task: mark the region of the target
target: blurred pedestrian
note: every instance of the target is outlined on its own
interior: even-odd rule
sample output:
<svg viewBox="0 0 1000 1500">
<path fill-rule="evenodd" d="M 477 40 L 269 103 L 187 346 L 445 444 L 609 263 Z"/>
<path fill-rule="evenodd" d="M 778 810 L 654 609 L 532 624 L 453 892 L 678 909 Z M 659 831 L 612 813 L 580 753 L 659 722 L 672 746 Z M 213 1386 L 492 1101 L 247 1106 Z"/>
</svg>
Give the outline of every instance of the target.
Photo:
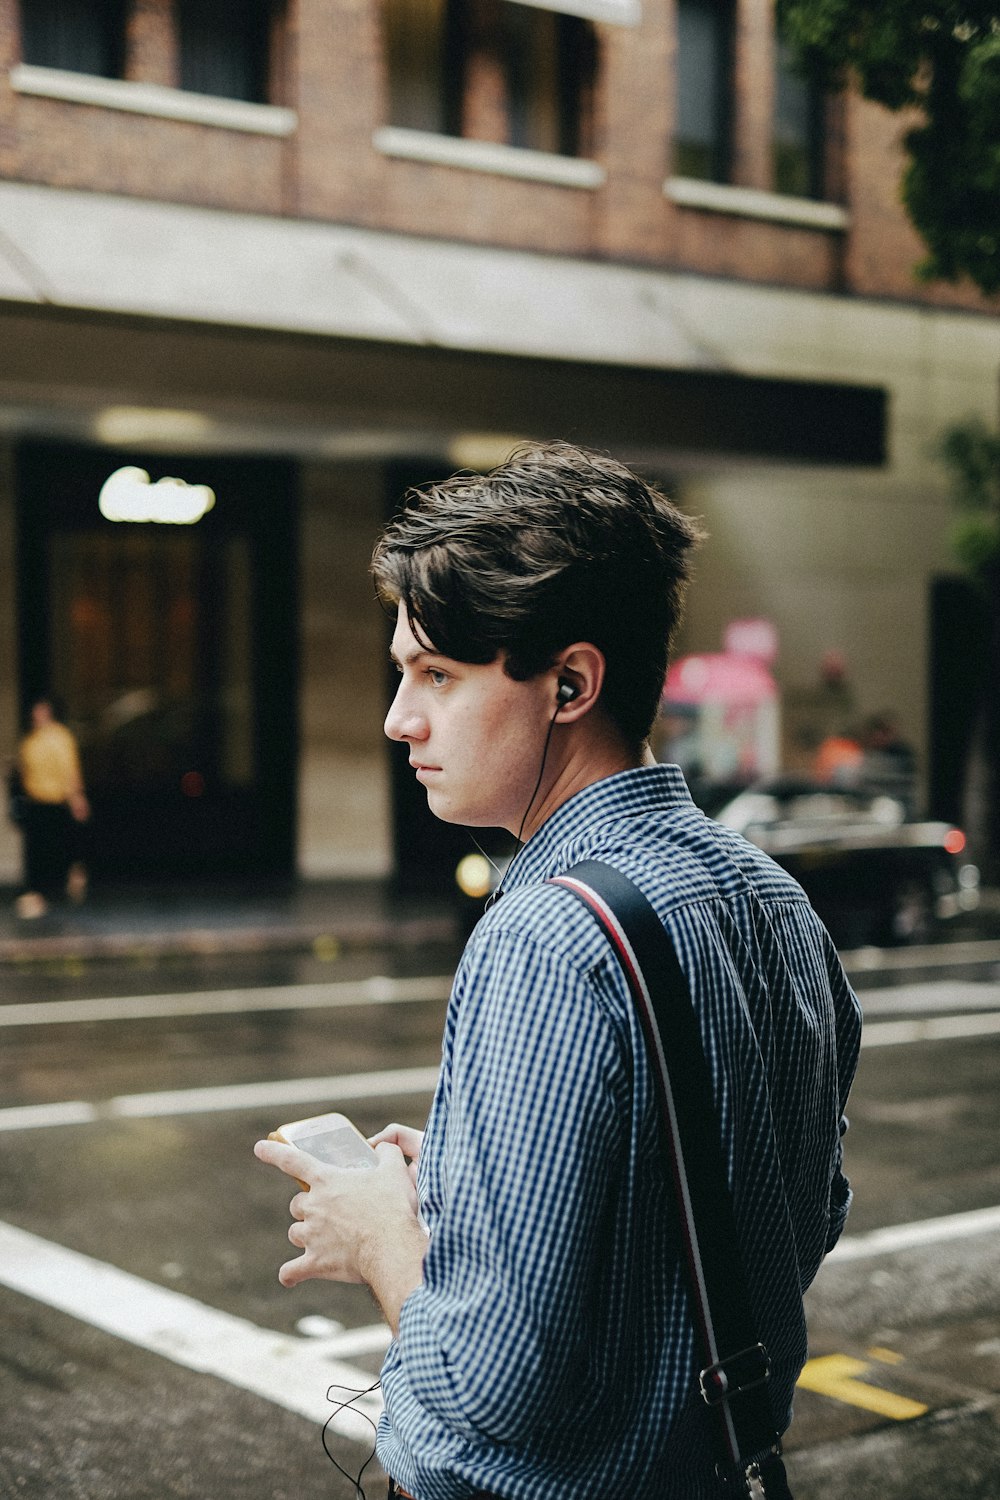
<svg viewBox="0 0 1000 1500">
<path fill-rule="evenodd" d="M 847 663 L 844 653 L 835 647 L 824 651 L 820 664 L 815 709 L 819 731 L 823 738 L 845 732 L 853 716 L 855 699 L 854 691 L 849 678 Z"/>
<path fill-rule="evenodd" d="M 843 788 L 857 785 L 861 779 L 864 761 L 864 751 L 859 736 L 849 732 L 830 734 L 820 743 L 813 759 L 812 769 L 817 780 L 828 785 Z"/>
<path fill-rule="evenodd" d="M 913 813 L 916 797 L 916 756 L 913 748 L 903 737 L 896 717 L 890 710 L 870 715 L 862 729 L 862 743 L 863 751 L 862 774 L 865 785 L 873 789 L 902 801 L 908 813 Z"/>
<path fill-rule="evenodd" d="M 86 872 L 81 857 L 80 826 L 90 818 L 90 807 L 85 791 L 78 747 L 73 735 L 63 722 L 53 697 L 41 696 L 30 705 L 30 729 L 19 744 L 16 762 L 22 800 L 19 820 L 23 841 L 24 887 L 15 904 L 17 915 L 28 920 L 44 916 L 51 902 L 67 897 L 80 901 L 86 890 Z"/>
</svg>

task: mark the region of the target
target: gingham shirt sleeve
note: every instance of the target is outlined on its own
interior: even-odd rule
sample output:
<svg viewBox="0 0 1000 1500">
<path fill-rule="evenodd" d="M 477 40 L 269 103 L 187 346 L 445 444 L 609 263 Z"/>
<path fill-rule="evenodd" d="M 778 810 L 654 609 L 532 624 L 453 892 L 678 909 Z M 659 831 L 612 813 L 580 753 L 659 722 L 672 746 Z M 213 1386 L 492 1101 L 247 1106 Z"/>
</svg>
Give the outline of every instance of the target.
<svg viewBox="0 0 1000 1500">
<path fill-rule="evenodd" d="M 860 1004 L 849 984 L 832 941 L 827 937 L 826 944 L 830 985 L 836 1020 L 836 1054 L 838 1071 L 839 1136 L 831 1185 L 829 1229 L 824 1251 L 829 1254 L 843 1234 L 853 1196 L 849 1181 L 843 1171 L 844 1139 L 849 1127 L 846 1110 L 849 1091 L 857 1066 L 860 1048 L 862 1017 Z"/>
<path fill-rule="evenodd" d="M 590 1356 L 589 1312 L 595 1267 L 611 1253 L 602 1239 L 610 1186 L 627 1145 L 623 1045 L 593 979 L 533 937 L 490 924 L 490 933 L 467 949 L 453 1001 L 457 1017 L 450 1060 L 450 1089 L 441 1204 L 425 1263 L 424 1284 L 408 1298 L 401 1315 L 399 1347 L 411 1397 L 451 1432 L 501 1442 L 523 1438 L 565 1405 Z"/>
</svg>

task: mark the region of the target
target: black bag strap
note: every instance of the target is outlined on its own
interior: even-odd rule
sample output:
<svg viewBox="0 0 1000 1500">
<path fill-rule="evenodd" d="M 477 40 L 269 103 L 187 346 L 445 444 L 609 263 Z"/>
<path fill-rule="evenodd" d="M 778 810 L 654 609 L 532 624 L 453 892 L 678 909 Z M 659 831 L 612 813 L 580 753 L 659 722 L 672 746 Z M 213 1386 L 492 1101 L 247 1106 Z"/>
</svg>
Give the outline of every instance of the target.
<svg viewBox="0 0 1000 1500">
<path fill-rule="evenodd" d="M 768 1353 L 758 1338 L 740 1254 L 734 1212 L 713 1098 L 711 1079 L 687 982 L 669 935 L 644 894 L 622 873 L 601 861 L 585 861 L 551 880 L 583 901 L 600 923 L 623 969 L 643 1029 L 658 1100 L 662 1135 L 675 1189 L 692 1312 L 702 1360 L 699 1382 L 702 1396 L 713 1412 L 718 1474 L 729 1492 L 741 1496 L 762 1491 L 768 1500 L 791 1500 L 766 1385 L 769 1375 Z"/>
</svg>

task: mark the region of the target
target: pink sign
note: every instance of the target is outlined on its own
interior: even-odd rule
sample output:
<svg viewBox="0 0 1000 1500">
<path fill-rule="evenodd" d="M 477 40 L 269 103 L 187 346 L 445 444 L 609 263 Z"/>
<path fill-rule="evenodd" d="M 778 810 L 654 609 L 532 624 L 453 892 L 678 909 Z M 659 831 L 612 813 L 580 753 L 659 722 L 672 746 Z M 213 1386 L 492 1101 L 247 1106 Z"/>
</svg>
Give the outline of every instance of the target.
<svg viewBox="0 0 1000 1500">
<path fill-rule="evenodd" d="M 696 705 L 713 702 L 724 704 L 760 704 L 774 699 L 777 691 L 775 682 L 763 664 L 752 656 L 729 653 L 709 653 L 683 656 L 669 668 L 663 698 L 669 703 Z"/>
<path fill-rule="evenodd" d="M 779 643 L 777 628 L 772 621 L 762 618 L 750 618 L 732 621 L 727 625 L 724 635 L 725 652 L 756 659 L 767 666 L 772 665 L 778 657 Z"/>
</svg>

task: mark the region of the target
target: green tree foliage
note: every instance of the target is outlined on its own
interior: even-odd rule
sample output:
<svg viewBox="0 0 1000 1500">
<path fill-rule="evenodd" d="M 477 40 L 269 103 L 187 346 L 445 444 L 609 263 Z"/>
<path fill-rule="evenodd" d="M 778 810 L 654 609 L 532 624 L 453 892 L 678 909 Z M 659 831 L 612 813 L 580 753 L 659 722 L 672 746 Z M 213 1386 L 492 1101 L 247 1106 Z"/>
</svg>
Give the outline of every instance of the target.
<svg viewBox="0 0 1000 1500">
<path fill-rule="evenodd" d="M 923 116 L 905 135 L 907 158 L 902 181 L 902 200 L 929 253 L 916 270 L 922 278 L 956 280 L 965 274 L 987 295 L 1000 291 L 1000 4 L 917 0 L 776 0 L 779 25 L 805 71 L 829 89 L 838 88 L 853 76 L 864 96 L 894 111 L 915 107 Z"/>
<path fill-rule="evenodd" d="M 942 455 L 952 474 L 954 496 L 958 513 L 951 535 L 952 551 L 964 568 L 982 581 L 991 582 L 1000 566 L 1000 434 L 991 432 L 983 423 L 974 421 L 949 429 L 942 443 Z"/>
</svg>

